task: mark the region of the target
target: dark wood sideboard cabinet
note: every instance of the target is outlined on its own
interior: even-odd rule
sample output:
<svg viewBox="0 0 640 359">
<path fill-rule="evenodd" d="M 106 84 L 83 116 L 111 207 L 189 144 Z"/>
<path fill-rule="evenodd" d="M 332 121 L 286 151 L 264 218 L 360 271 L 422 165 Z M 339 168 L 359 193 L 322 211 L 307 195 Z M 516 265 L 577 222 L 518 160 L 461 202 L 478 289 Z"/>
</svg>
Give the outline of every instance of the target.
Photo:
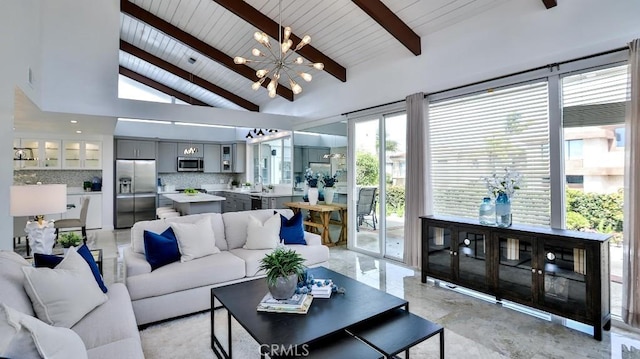
<svg viewBox="0 0 640 359">
<path fill-rule="evenodd" d="M 602 330 L 609 330 L 611 325 L 610 294 L 609 234 L 592 233 L 519 225 L 503 228 L 482 225 L 476 220 L 442 216 L 422 216 L 422 263 L 421 280 L 425 284 L 427 276 L 495 296 L 498 301 L 504 299 L 593 326 L 595 339 L 602 340 Z"/>
</svg>

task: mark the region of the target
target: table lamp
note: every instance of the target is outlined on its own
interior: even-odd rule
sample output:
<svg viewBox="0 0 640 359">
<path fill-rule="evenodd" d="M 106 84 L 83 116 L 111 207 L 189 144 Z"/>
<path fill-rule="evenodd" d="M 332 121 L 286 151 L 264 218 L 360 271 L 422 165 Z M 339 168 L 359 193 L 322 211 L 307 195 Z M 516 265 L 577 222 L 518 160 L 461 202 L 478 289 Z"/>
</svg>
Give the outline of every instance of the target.
<svg viewBox="0 0 640 359">
<path fill-rule="evenodd" d="M 67 197 L 67 184 L 48 184 L 44 185 L 33 185 L 11 186 L 10 191 L 10 214 L 13 216 L 35 216 L 40 226 L 43 226 L 44 215 L 49 214 L 62 213 L 66 211 Z"/>
<path fill-rule="evenodd" d="M 51 254 L 55 240 L 55 229 L 52 222 L 48 222 L 44 221 L 44 215 L 49 214 L 61 213 L 66 211 L 67 193 L 67 184 L 51 184 L 47 185 L 34 185 L 10 186 L 10 214 L 15 217 L 25 216 L 30 217 L 34 216 L 38 220 L 37 224 L 28 222 L 25 228 L 30 246 L 34 253 Z"/>
</svg>

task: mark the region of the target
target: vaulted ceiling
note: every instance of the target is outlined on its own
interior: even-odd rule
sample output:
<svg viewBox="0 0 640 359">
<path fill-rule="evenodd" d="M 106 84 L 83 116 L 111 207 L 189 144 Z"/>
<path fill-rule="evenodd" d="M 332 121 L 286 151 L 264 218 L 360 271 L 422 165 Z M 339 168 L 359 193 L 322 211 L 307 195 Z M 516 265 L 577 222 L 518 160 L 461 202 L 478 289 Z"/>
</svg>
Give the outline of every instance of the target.
<svg viewBox="0 0 640 359">
<path fill-rule="evenodd" d="M 121 0 L 120 55 L 120 74 L 126 76 L 191 104 L 241 110 L 260 111 L 260 107 L 271 101 L 266 91 L 267 80 L 257 92 L 251 89 L 252 83 L 258 80 L 255 72 L 261 67 L 251 63 L 236 65 L 233 60 L 236 55 L 251 58 L 252 48 L 265 49 L 252 38 L 255 31 L 267 33 L 273 43 L 278 43 L 279 15 L 283 26 L 290 26 L 293 31 L 292 39 L 295 46 L 305 34 L 311 35 L 311 43 L 296 53 L 312 62 L 323 62 L 325 71 L 307 70 L 315 78 L 311 83 L 301 82 L 303 93 L 294 96 L 286 78 L 281 78 L 276 94 L 289 101 L 313 93 L 315 81 L 339 84 L 349 80 L 349 68 L 386 59 L 390 53 L 397 57 L 420 56 L 425 47 L 420 38 L 507 2 L 508 0 L 308 0 L 282 0 L 280 13 L 278 0 Z M 549 8 L 557 5 L 556 0 L 542 0 L 544 7 Z"/>
</svg>

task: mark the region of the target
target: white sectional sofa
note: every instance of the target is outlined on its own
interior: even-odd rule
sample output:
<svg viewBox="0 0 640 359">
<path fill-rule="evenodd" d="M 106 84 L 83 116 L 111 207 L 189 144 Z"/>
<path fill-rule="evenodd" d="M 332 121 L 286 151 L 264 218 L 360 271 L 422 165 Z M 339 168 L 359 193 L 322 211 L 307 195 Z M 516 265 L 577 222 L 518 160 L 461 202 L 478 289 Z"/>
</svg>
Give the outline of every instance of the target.
<svg viewBox="0 0 640 359">
<path fill-rule="evenodd" d="M 70 328 L 78 335 L 84 344 L 88 358 L 92 359 L 123 358 L 144 358 L 140 338 L 129 295 L 125 286 L 121 283 L 115 283 L 108 286 L 107 296 L 108 300 L 91 311 Z M 35 314 L 32 303 L 24 287 L 25 276 L 21 267 L 31 267 L 30 263 L 14 252 L 6 251 L 0 251 L 0 302 L 21 313 L 35 318 Z"/>
<path fill-rule="evenodd" d="M 148 221 L 137 222 L 131 229 L 131 245 L 125 249 L 124 254 L 126 269 L 126 285 L 130 293 L 137 324 L 142 325 L 187 314 L 211 309 L 210 288 L 250 279 L 263 275 L 259 270 L 259 261 L 273 249 L 243 249 L 247 236 L 247 227 L 250 214 L 263 222 L 274 215 L 274 209 L 236 212 L 200 214 Z M 220 252 L 185 262 L 174 262 L 153 270 L 146 259 L 144 249 L 144 230 L 162 234 L 172 223 L 195 223 L 205 217 L 210 217 L 215 239 L 215 243 Z M 321 243 L 320 235 L 304 232 L 306 245 L 286 245 L 301 254 L 307 266 L 321 265 L 329 259 L 329 249 Z M 289 219 L 294 213 L 288 209 L 276 210 Z"/>
</svg>

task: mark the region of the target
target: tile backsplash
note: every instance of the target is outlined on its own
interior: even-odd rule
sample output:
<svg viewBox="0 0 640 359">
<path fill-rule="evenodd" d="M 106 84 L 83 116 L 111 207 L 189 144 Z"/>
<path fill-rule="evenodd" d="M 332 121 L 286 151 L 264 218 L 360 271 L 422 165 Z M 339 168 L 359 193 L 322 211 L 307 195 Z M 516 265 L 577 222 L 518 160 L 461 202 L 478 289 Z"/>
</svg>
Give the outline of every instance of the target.
<svg viewBox="0 0 640 359">
<path fill-rule="evenodd" d="M 18 171 L 14 171 L 13 182 L 18 185 L 23 184 L 35 184 L 38 182 L 45 184 L 54 184 L 59 183 L 66 184 L 70 187 L 82 187 L 84 181 L 91 181 L 95 177 L 102 178 L 102 170 L 20 170 Z"/>
<path fill-rule="evenodd" d="M 246 177 L 244 173 L 225 174 L 213 173 L 194 173 L 184 172 L 182 173 L 161 173 L 157 176 L 161 179 L 163 185 L 174 185 L 177 189 L 190 188 L 199 188 L 203 184 L 220 184 L 221 182 L 225 184 L 229 182 L 230 180 L 235 179 L 242 182 Z"/>
</svg>

